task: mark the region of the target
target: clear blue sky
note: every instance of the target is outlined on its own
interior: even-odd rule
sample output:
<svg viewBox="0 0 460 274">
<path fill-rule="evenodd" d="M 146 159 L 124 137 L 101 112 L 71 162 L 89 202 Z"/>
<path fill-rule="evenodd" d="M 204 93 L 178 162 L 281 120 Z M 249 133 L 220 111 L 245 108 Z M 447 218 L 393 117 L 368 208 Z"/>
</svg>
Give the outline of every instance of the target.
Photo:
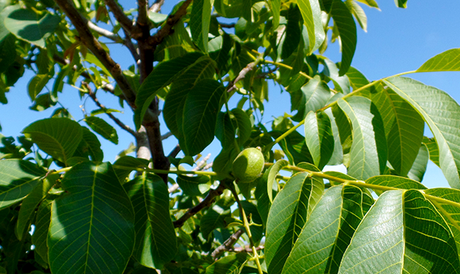
<svg viewBox="0 0 460 274">
<path fill-rule="evenodd" d="M 409 0 L 407 9 L 400 9 L 396 8 L 393 1 L 379 0 L 380 10 L 372 9 L 363 6 L 368 18 L 368 33 L 358 29 L 358 44 L 352 65 L 366 75 L 368 79 L 373 80 L 403 72 L 417 69 L 421 64 L 431 57 L 448 49 L 460 47 L 460 18 L 458 14 L 460 7 L 460 1 Z M 25 126 L 38 119 L 49 117 L 55 109 L 49 109 L 42 112 L 36 112 L 28 109 L 31 103 L 27 93 L 27 84 L 32 74 L 27 73 L 6 96 L 10 102 L 6 105 L 0 105 L 0 122 L 3 129 L 1 133 L 6 136 L 17 136 Z M 459 102 L 460 101 L 459 82 L 460 72 L 433 73 L 415 74 L 409 76 L 427 84 L 432 85 L 447 92 Z M 95 107 L 91 100 L 81 101 L 78 95 L 78 91 L 66 85 L 63 94 L 60 94 L 60 101 L 71 113 L 76 120 L 83 119 L 83 114 L 80 105 L 89 112 Z M 270 90 L 270 101 L 267 105 L 264 121 L 271 121 L 273 117 L 279 116 L 290 111 L 289 95 L 285 92 L 280 95 L 279 88 L 275 87 Z M 118 130 L 120 145 L 116 146 L 111 143 L 100 138 L 107 161 L 113 161 L 116 155 L 134 141 L 132 137 L 121 129 Z M 431 162 L 423 183 L 429 187 L 444 187 L 448 186 L 440 170 Z M 134 62 L 127 51 L 118 47 L 112 47 L 112 52 L 115 60 L 125 69 Z M 337 44 L 330 46 L 325 55 L 334 61 L 340 61 L 340 54 Z M 110 96 L 100 96 L 100 100 L 109 108 L 119 108 L 118 101 Z M 133 126 L 131 110 L 125 109 L 123 114 L 115 114 L 129 125 Z M 213 158 L 217 155 L 220 144 L 215 140 L 211 146 L 202 153 L 211 153 Z M 176 143 L 173 137 L 165 142 L 165 152 L 169 153 Z M 177 1 L 167 0 L 162 12 L 167 13 Z M 129 8 L 133 8 L 135 1 L 120 1 Z M 163 123 L 162 133 L 168 132 Z"/>
</svg>

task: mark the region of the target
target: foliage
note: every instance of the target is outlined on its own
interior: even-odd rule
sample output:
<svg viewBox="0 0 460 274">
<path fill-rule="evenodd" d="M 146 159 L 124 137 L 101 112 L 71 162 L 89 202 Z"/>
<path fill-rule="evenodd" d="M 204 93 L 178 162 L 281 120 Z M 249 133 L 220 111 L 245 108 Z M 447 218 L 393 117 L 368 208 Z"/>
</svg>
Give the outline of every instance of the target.
<svg viewBox="0 0 460 274">
<path fill-rule="evenodd" d="M 0 273 L 156 273 L 154 268 L 171 273 L 460 273 L 460 106 L 446 92 L 403 76 L 410 73 L 460 70 L 460 49 L 453 49 L 435 56 L 414 71 L 370 81 L 351 64 L 357 43 L 357 22 L 365 31 L 367 19 L 361 5 L 378 8 L 374 0 L 304 0 L 300 1 L 188 0 L 177 3 L 170 15 L 159 14 L 163 1 L 155 1 L 151 6 L 139 0 L 137 10 L 125 10 L 114 0 L 71 1 L 63 0 L 49 1 L 0 0 L 0 103 L 8 104 L 9 90 L 29 69 L 34 74 L 27 87 L 34 111 L 55 108 L 52 117 L 24 125 L 23 134 L 16 139 L 0 135 Z M 232 173 L 232 163 L 241 150 L 259 146 L 265 159 L 263 174 L 253 182 L 239 184 Z M 277 117 L 270 126 L 259 122 L 273 82 L 291 95 L 291 109 L 296 115 Z M 98 108 L 77 122 L 58 101 L 66 89 L 78 89 L 82 100 L 92 100 Z M 111 163 L 105 160 L 99 137 L 118 144 L 118 130 L 130 132 L 136 145 L 124 151 Z M 427 189 L 421 182 L 429 159 L 438 165 L 452 188 Z M 119 99 L 121 107 L 132 109 L 135 128 L 130 128 L 117 118 L 119 110 L 106 108 L 97 97 L 104 92 Z M 126 71 L 110 57 L 114 44 L 124 45 L 132 55 L 135 64 Z M 342 56 L 337 65 L 323 55 L 330 42 L 340 41 Z M 217 137 L 222 146 L 211 164 L 199 154 Z M 179 145 L 167 156 L 163 150 L 163 140 L 173 134 Z M 322 171 L 326 165 L 339 165 L 347 167 L 347 174 Z M 164 122 L 172 134 L 161 135 L 159 124 Z M 433 138 L 424 137 L 425 124 L 432 131 Z M 396 5 L 403 8 L 407 2 L 399 0 Z"/>
</svg>

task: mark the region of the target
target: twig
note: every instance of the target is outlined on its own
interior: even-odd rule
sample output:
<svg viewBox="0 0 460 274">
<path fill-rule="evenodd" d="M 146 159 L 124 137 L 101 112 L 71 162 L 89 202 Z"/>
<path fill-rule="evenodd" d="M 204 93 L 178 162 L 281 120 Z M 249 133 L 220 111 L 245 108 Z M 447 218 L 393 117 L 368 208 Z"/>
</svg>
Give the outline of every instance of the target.
<svg viewBox="0 0 460 274">
<path fill-rule="evenodd" d="M 172 150 L 168 156 L 168 158 L 175 158 L 177 155 L 181 150 L 180 146 L 178 145 L 180 144 L 176 145 L 174 149 Z"/>
<path fill-rule="evenodd" d="M 258 62 L 256 61 L 253 62 L 249 63 L 246 67 L 241 70 L 236 78 L 228 84 L 227 88 L 227 92 L 230 92 L 232 91 L 236 88 L 235 84 L 245 78 L 246 74 L 253 70 L 256 66 Z"/>
<path fill-rule="evenodd" d="M 198 162 L 196 166 L 191 170 L 193 171 L 202 170 L 203 167 L 206 166 L 206 161 L 210 158 L 211 154 L 209 153 L 208 155 Z"/>
<path fill-rule="evenodd" d="M 211 189 L 208 193 L 208 194 L 199 204 L 194 207 L 190 208 L 184 215 L 177 220 L 173 222 L 175 228 L 180 227 L 188 220 L 188 219 L 196 214 L 203 209 L 209 206 L 214 202 L 214 198 L 221 195 L 222 194 L 225 187 L 223 183 L 220 183 L 218 187 L 215 189 Z"/>
<path fill-rule="evenodd" d="M 161 136 L 161 140 L 164 140 L 174 135 L 170 132 L 169 132 L 167 133 L 166 133 Z"/>
<path fill-rule="evenodd" d="M 122 122 L 111 113 L 105 112 L 114 122 L 124 130 L 126 131 L 135 137 L 137 137 L 137 133 L 128 126 Z M 88 83 L 87 83 L 83 81 L 80 83 L 85 86 L 88 91 L 88 94 L 92 99 L 97 106 L 102 109 L 105 110 L 107 109 L 104 105 L 100 103 L 96 96 L 96 95 L 92 90 Z"/>
<path fill-rule="evenodd" d="M 121 8 L 116 1 L 112 0 L 104 0 L 105 4 L 108 6 L 115 18 L 126 31 L 132 35 L 134 30 L 133 26 L 133 22 L 126 16 Z"/>
<path fill-rule="evenodd" d="M 234 233 L 221 245 L 214 250 L 211 254 L 212 258 L 215 260 L 219 259 L 218 258 L 223 252 L 232 250 L 233 245 L 235 244 L 244 232 L 244 230 L 243 229 L 239 229 Z M 252 250 L 251 248 L 251 250 L 250 253 Z"/>
<path fill-rule="evenodd" d="M 125 36 L 124 45 L 128 48 L 132 55 L 135 60 L 136 64 L 138 64 L 140 59 L 139 55 L 138 50 L 134 45 L 131 40 L 130 34 L 124 29 L 123 29 Z"/>
<path fill-rule="evenodd" d="M 219 25 L 223 28 L 234 28 L 236 24 L 234 23 L 223 23 L 219 22 Z"/>
<path fill-rule="evenodd" d="M 148 11 L 149 12 L 153 12 L 157 13 L 161 11 L 161 8 L 164 3 L 164 0 L 156 0 L 150 7 Z"/>
<path fill-rule="evenodd" d="M 90 21 L 87 22 L 89 28 L 99 34 L 115 42 L 120 43 L 124 43 L 124 40 L 119 36 L 110 31 L 109 31 L 98 26 L 92 22 Z"/>
<path fill-rule="evenodd" d="M 186 0 L 179 8 L 174 14 L 170 14 L 167 19 L 165 25 L 154 35 L 148 39 L 148 43 L 155 49 L 157 45 L 158 45 L 163 41 L 165 37 L 169 35 L 172 31 L 173 26 L 187 13 L 187 9 L 190 4 L 193 0 Z"/>
<path fill-rule="evenodd" d="M 237 247 L 229 249 L 228 251 L 233 252 L 239 253 L 242 252 L 250 253 L 254 250 L 249 246 L 246 246 L 242 247 Z M 258 251 L 264 249 L 264 246 L 259 246 L 255 247 L 256 250 Z"/>
</svg>

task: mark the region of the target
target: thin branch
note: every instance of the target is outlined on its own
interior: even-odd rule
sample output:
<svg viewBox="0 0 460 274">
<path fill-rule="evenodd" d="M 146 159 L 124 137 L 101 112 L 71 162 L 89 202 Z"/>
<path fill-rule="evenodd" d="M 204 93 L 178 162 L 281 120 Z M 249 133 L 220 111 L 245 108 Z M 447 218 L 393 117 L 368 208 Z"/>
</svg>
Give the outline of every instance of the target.
<svg viewBox="0 0 460 274">
<path fill-rule="evenodd" d="M 92 22 L 90 21 L 87 22 L 89 28 L 102 36 L 103 36 L 117 43 L 124 43 L 124 40 L 119 36 L 110 31 L 109 31 L 98 26 Z"/>
<path fill-rule="evenodd" d="M 166 23 L 156 34 L 149 38 L 148 43 L 155 49 L 157 45 L 159 45 L 164 39 L 166 37 L 170 34 L 171 34 L 173 26 L 187 13 L 187 9 L 190 4 L 193 0 L 187 0 L 183 2 L 183 3 L 175 13 L 169 15 L 166 21 Z"/>
<path fill-rule="evenodd" d="M 164 3 L 164 0 L 156 0 L 150 7 L 148 10 L 148 12 L 153 12 L 157 13 L 161 11 L 161 8 Z"/>
<path fill-rule="evenodd" d="M 174 149 L 172 150 L 168 156 L 168 158 L 175 158 L 177 155 L 181 150 L 180 146 L 178 145 L 180 144 L 176 145 Z"/>
<path fill-rule="evenodd" d="M 208 193 L 208 194 L 199 204 L 194 207 L 189 209 L 184 215 L 177 220 L 173 222 L 175 228 L 180 227 L 190 218 L 199 212 L 203 209 L 210 206 L 214 201 L 214 197 L 220 196 L 225 188 L 224 184 L 220 183 L 218 187 L 215 189 L 211 189 Z"/>
<path fill-rule="evenodd" d="M 132 43 L 130 35 L 125 29 L 123 29 L 125 36 L 124 45 L 128 48 L 132 55 L 135 60 L 136 64 L 138 63 L 140 59 L 138 51 L 138 48 Z"/>
<path fill-rule="evenodd" d="M 129 105 L 134 109 L 136 108 L 135 103 L 135 93 L 122 73 L 120 65 L 113 61 L 113 60 L 93 35 L 89 29 L 87 24 L 87 20 L 80 14 L 73 4 L 72 0 L 56 0 L 56 2 L 65 13 L 75 27 L 79 34 L 79 37 L 81 41 L 96 57 L 110 72 L 122 91 Z M 106 2 L 112 2 L 107 0 Z"/>
<path fill-rule="evenodd" d="M 174 135 L 170 132 L 169 132 L 167 133 L 166 133 L 161 136 L 161 140 L 164 140 Z"/>
<path fill-rule="evenodd" d="M 223 28 L 234 28 L 236 24 L 234 23 L 225 23 L 219 22 L 219 25 Z"/>
<path fill-rule="evenodd" d="M 227 92 L 229 92 L 233 91 L 236 87 L 236 83 L 242 80 L 246 77 L 246 74 L 253 70 L 256 66 L 258 62 L 256 61 L 249 63 L 246 67 L 241 70 L 236 78 L 228 84 L 227 88 Z"/>
<path fill-rule="evenodd" d="M 191 170 L 194 171 L 202 170 L 206 165 L 207 159 L 208 161 L 211 155 L 211 153 L 208 154 L 208 155 L 198 162 L 196 166 Z"/>
<path fill-rule="evenodd" d="M 129 133 L 135 137 L 137 137 L 137 133 L 128 126 L 122 122 L 111 113 L 105 112 L 118 126 Z M 96 96 L 96 95 L 92 90 L 88 83 L 82 81 L 82 85 L 84 85 L 88 91 L 88 94 L 92 99 L 97 106 L 102 109 L 105 110 L 107 109 L 104 105 L 100 103 Z"/>
<path fill-rule="evenodd" d="M 238 240 L 244 232 L 244 230 L 243 229 L 239 229 L 234 233 L 221 245 L 214 250 L 211 254 L 212 258 L 215 260 L 219 259 L 218 258 L 223 252 L 232 250 L 233 246 Z M 252 249 L 250 248 L 251 251 L 249 252 L 252 252 Z"/>
<path fill-rule="evenodd" d="M 126 31 L 132 35 L 134 30 L 133 26 L 133 22 L 125 15 L 122 9 L 115 0 L 104 0 L 105 4 L 108 6 L 115 18 Z"/>
<path fill-rule="evenodd" d="M 236 247 L 228 250 L 228 251 L 233 252 L 239 253 L 242 252 L 250 253 L 254 250 L 249 246 L 246 246 L 242 247 Z M 256 250 L 258 251 L 264 249 L 264 246 L 259 246 L 255 247 Z"/>
</svg>

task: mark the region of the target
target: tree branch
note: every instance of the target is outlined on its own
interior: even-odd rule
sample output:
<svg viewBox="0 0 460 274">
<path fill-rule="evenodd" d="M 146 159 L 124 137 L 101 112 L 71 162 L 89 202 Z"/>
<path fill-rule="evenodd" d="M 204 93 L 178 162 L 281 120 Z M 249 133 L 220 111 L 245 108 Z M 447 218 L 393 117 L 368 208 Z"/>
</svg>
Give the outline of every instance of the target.
<svg viewBox="0 0 460 274">
<path fill-rule="evenodd" d="M 236 88 L 235 84 L 240 81 L 244 79 L 247 73 L 248 73 L 254 69 L 256 67 L 257 63 L 256 61 L 249 63 L 246 67 L 241 70 L 236 78 L 228 84 L 227 88 L 227 92 L 231 92 L 232 91 Z"/>
<path fill-rule="evenodd" d="M 210 206 L 214 201 L 215 196 L 220 196 L 225 188 L 224 184 L 220 183 L 218 187 L 215 189 L 211 189 L 206 197 L 199 204 L 194 207 L 189 209 L 184 215 L 177 220 L 173 222 L 175 228 L 176 227 L 181 227 L 188 219 L 196 214 L 203 209 Z"/>
<path fill-rule="evenodd" d="M 136 138 L 137 138 L 137 133 L 128 126 L 122 122 L 111 113 L 107 113 L 106 111 L 106 113 L 118 126 L 132 135 Z M 97 106 L 102 109 L 105 110 L 107 109 L 104 105 L 100 103 L 96 96 L 96 95 L 92 90 L 90 86 L 86 82 L 82 81 L 82 85 L 84 85 L 88 91 L 88 94 L 92 99 Z"/>
<path fill-rule="evenodd" d="M 244 232 L 244 230 L 243 229 L 239 229 L 234 233 L 221 245 L 214 250 L 211 254 L 212 258 L 215 260 L 219 259 L 218 258 L 223 252 L 231 250 L 233 246 L 238 240 Z M 251 251 L 248 252 L 252 252 L 252 248 Z"/>
<path fill-rule="evenodd" d="M 123 29 L 124 29 L 131 35 L 133 34 L 134 26 L 133 28 L 133 23 L 124 13 L 120 6 L 113 0 L 104 0 L 105 3 L 109 8 L 117 21 L 119 22 Z"/>
<path fill-rule="evenodd" d="M 99 34 L 117 43 L 123 43 L 124 45 L 124 40 L 116 34 L 112 33 L 112 32 L 102 28 L 90 21 L 87 22 L 89 28 Z"/>
<path fill-rule="evenodd" d="M 135 60 L 136 64 L 138 64 L 140 59 L 140 57 L 137 49 L 134 45 L 131 40 L 130 34 L 124 29 L 123 29 L 125 36 L 124 45 L 128 48 L 132 55 Z"/>
<path fill-rule="evenodd" d="M 155 49 L 157 45 L 158 45 L 163 41 L 165 37 L 171 34 L 173 26 L 186 14 L 188 6 L 189 6 L 192 1 L 193 0 L 186 0 L 176 12 L 177 13 L 171 14 L 169 15 L 166 21 L 166 23 L 156 34 L 149 38 L 148 43 Z"/>
<path fill-rule="evenodd" d="M 161 8 L 164 3 L 164 0 L 156 0 L 150 7 L 148 11 L 149 12 L 153 12 L 157 13 L 161 11 Z"/>
<path fill-rule="evenodd" d="M 178 146 L 177 144 L 173 150 L 172 150 L 168 156 L 168 158 L 175 158 L 177 155 L 181 150 L 179 143 Z"/>
</svg>

